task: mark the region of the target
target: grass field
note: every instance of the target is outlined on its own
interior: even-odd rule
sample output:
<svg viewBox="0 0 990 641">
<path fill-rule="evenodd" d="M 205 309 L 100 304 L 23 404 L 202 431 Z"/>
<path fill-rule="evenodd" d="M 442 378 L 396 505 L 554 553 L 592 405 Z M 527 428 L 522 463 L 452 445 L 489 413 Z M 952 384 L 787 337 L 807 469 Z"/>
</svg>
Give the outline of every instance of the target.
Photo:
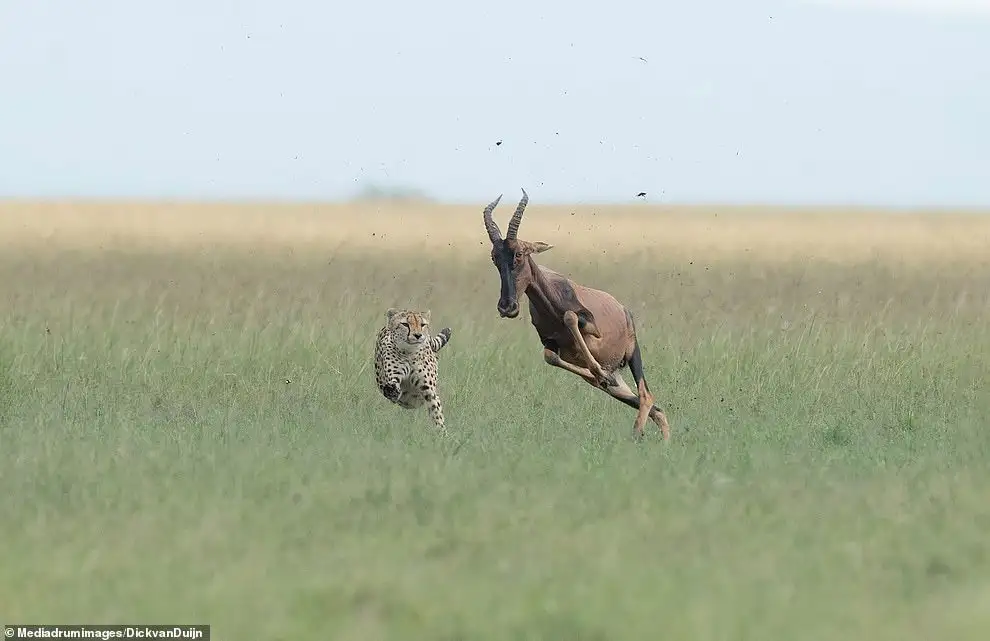
<svg viewBox="0 0 990 641">
<path fill-rule="evenodd" d="M 0 613 L 4 622 L 206 622 L 217 639 L 453 640 L 983 640 L 990 625 L 990 216 L 693 209 L 530 206 L 520 236 L 557 245 L 540 262 L 618 296 L 637 315 L 648 379 L 672 422 L 672 440 L 630 440 L 634 411 L 547 364 L 527 314 L 501 321 L 494 310 L 499 291 L 478 206 L 49 204 L 9 203 L 0 206 Z M 440 362 L 449 438 L 436 436 L 426 412 L 407 412 L 386 402 L 374 385 L 373 340 L 389 305 L 431 308 L 435 325 L 455 330 Z M 503 229 L 511 204 L 496 214 Z"/>
</svg>

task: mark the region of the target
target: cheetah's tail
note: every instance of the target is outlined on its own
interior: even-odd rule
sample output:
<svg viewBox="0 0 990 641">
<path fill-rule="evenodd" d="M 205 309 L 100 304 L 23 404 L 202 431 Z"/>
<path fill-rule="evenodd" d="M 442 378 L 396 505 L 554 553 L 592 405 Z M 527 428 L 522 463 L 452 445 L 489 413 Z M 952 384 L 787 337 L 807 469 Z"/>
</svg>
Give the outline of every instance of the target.
<svg viewBox="0 0 990 641">
<path fill-rule="evenodd" d="M 438 332 L 436 336 L 431 339 L 431 349 L 435 352 L 439 352 L 448 342 L 450 340 L 451 332 L 451 328 L 444 328 Z"/>
</svg>

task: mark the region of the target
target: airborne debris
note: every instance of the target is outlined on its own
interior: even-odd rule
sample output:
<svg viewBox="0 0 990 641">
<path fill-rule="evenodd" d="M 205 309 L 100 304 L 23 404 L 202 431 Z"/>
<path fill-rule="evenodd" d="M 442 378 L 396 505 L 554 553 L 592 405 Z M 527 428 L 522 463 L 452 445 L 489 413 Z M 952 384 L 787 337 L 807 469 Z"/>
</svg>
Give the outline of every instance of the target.
<svg viewBox="0 0 990 641">
<path fill-rule="evenodd" d="M 647 194 L 646 192 L 639 192 L 636 196 L 638 197 L 645 198 Z"/>
</svg>

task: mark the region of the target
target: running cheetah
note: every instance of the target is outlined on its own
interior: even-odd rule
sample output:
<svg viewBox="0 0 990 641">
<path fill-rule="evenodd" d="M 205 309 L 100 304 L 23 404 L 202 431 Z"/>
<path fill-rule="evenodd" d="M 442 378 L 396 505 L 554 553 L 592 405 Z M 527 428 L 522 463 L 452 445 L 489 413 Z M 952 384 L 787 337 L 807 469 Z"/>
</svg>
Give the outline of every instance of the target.
<svg viewBox="0 0 990 641">
<path fill-rule="evenodd" d="M 429 331 L 430 311 L 421 312 L 413 310 L 389 308 L 386 313 L 386 324 L 378 334 L 375 350 L 375 366 L 377 386 L 388 400 L 406 409 L 414 409 L 422 406 L 425 401 L 432 419 L 440 430 L 445 432 L 444 416 L 440 399 L 437 393 L 438 367 L 436 354 L 450 341 L 451 328 L 443 328 L 432 338 Z"/>
</svg>

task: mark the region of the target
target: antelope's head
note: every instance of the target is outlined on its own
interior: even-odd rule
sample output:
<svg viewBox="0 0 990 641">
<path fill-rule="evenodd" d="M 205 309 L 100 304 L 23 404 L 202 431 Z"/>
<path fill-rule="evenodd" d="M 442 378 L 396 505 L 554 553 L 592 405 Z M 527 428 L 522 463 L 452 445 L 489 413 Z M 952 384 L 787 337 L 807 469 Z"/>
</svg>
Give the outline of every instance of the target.
<svg viewBox="0 0 990 641">
<path fill-rule="evenodd" d="M 491 258 L 500 276 L 501 286 L 497 309 L 502 318 L 515 318 L 519 313 L 518 296 L 520 292 L 525 292 L 532 282 L 535 265 L 530 258 L 532 254 L 544 252 L 554 247 L 544 242 L 532 242 L 518 239 L 517 234 L 528 200 L 528 196 L 523 188 L 521 199 L 508 225 L 507 232 L 504 240 L 497 225 L 492 218 L 493 211 L 501 199 L 501 195 L 484 209 L 484 223 L 492 244 Z"/>
</svg>

